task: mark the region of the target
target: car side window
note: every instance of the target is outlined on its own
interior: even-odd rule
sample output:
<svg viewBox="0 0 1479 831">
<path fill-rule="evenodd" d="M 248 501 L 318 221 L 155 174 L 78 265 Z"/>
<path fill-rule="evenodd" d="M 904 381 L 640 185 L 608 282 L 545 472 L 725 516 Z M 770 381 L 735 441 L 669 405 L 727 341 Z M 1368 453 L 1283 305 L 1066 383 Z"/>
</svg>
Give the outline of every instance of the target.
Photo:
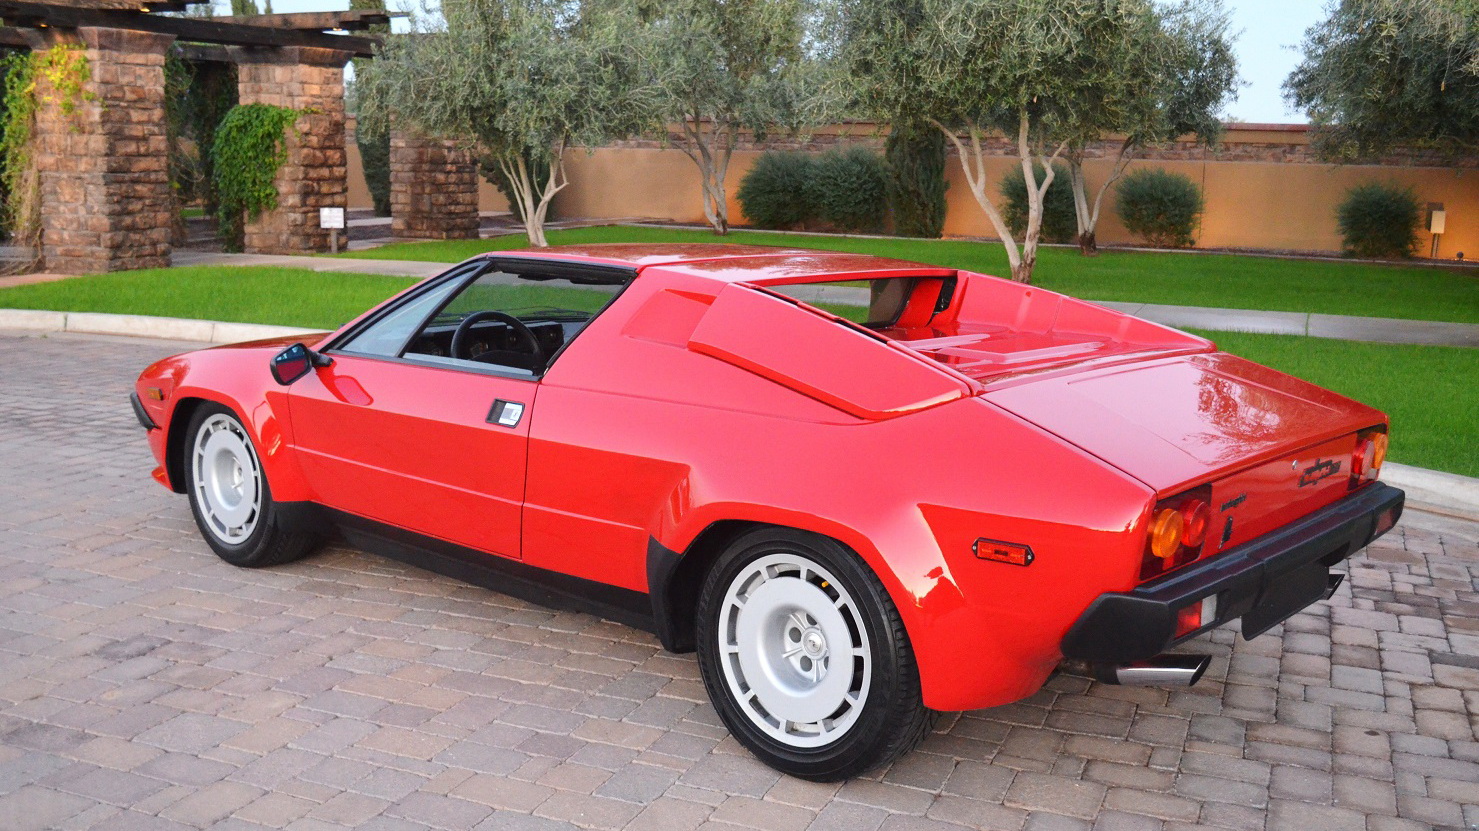
<svg viewBox="0 0 1479 831">
<path fill-rule="evenodd" d="M 449 277 L 440 284 L 425 291 L 354 334 L 337 348 L 346 351 L 375 356 L 390 357 L 399 356 L 412 335 L 431 314 L 445 303 L 450 294 L 456 290 L 467 276 L 468 271 L 459 276 Z"/>
<path fill-rule="evenodd" d="M 551 277 L 515 274 L 495 270 L 484 273 L 449 298 L 410 339 L 401 357 L 438 364 L 532 376 L 541 375 L 557 352 L 587 325 L 621 287 L 613 284 L 576 284 L 561 280 L 553 286 Z"/>
</svg>

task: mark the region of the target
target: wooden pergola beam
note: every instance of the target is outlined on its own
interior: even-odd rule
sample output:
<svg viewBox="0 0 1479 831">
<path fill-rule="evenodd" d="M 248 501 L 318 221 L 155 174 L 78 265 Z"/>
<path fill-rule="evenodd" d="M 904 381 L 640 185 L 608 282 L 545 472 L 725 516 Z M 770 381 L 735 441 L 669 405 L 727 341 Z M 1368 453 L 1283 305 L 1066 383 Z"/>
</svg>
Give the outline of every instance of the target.
<svg viewBox="0 0 1479 831">
<path fill-rule="evenodd" d="M 218 21 L 258 26 L 306 31 L 326 31 L 331 30 L 362 31 L 376 25 L 388 25 L 391 19 L 409 16 L 403 12 L 389 12 L 381 10 L 348 10 L 338 11 L 273 14 L 220 17 L 213 18 Z"/>
<path fill-rule="evenodd" d="M 360 57 L 372 57 L 379 40 L 371 36 L 336 35 L 319 32 L 228 23 L 206 18 L 168 17 L 124 9 L 92 8 L 14 0 L 0 0 L 0 17 L 10 26 L 33 28 L 49 27 L 71 29 L 82 27 L 103 27 L 173 35 L 181 40 L 222 45 L 271 47 L 300 46 L 346 51 Z"/>
</svg>

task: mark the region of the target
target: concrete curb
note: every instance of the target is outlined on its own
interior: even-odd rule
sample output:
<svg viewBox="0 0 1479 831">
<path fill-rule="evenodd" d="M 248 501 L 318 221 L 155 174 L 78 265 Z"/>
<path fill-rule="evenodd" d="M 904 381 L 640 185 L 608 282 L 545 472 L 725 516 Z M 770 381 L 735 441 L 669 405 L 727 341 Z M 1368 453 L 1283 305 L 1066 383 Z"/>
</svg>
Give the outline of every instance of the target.
<svg viewBox="0 0 1479 831">
<path fill-rule="evenodd" d="M 98 334 L 191 341 L 219 344 L 320 333 L 324 330 L 243 323 L 87 312 L 63 312 L 15 309 L 0 309 L 0 329 Z"/>
<path fill-rule="evenodd" d="M 320 330 L 254 324 L 117 314 L 10 309 L 0 309 L 0 329 L 46 332 L 63 332 L 141 337 L 222 344 L 270 338 L 317 334 Z M 1382 469 L 1382 481 L 1405 490 L 1408 508 L 1479 522 L 1479 479 L 1389 462 Z"/>
<path fill-rule="evenodd" d="M 1471 521 L 1479 521 L 1479 479 L 1387 461 L 1382 467 L 1380 480 L 1406 491 L 1408 507 Z"/>
</svg>

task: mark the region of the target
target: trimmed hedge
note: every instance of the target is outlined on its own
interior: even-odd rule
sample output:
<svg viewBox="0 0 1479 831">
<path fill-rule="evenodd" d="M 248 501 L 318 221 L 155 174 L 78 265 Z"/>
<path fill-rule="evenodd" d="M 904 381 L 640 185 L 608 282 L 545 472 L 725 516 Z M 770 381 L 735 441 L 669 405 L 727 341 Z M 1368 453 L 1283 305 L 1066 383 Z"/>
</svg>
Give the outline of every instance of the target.
<svg viewBox="0 0 1479 831">
<path fill-rule="evenodd" d="M 1369 183 L 1351 188 L 1337 210 L 1338 223 L 1343 239 L 1343 250 L 1347 255 L 1365 258 L 1410 258 L 1418 243 L 1420 212 L 1418 201 L 1412 189 L 1377 183 Z"/>
<path fill-rule="evenodd" d="M 770 151 L 761 155 L 743 178 L 736 195 L 744 214 L 755 227 L 784 230 L 794 228 L 815 216 L 816 211 L 811 202 L 811 184 L 816 164 L 814 157 L 803 153 Z"/>
<path fill-rule="evenodd" d="M 756 227 L 777 229 L 828 228 L 846 232 L 875 232 L 882 229 L 887 219 L 885 165 L 877 154 L 862 148 L 829 151 L 818 156 L 799 152 L 767 152 L 761 156 L 743 178 L 736 194 L 745 217 Z"/>
<path fill-rule="evenodd" d="M 911 128 L 895 122 L 890 131 L 885 148 L 887 175 L 887 197 L 896 233 L 904 237 L 941 238 L 946 215 L 946 139 L 940 130 L 928 124 Z"/>
<path fill-rule="evenodd" d="M 1130 173 L 1123 178 L 1117 188 L 1116 210 L 1127 229 L 1155 246 L 1176 248 L 1193 246 L 1204 203 L 1200 187 L 1188 176 L 1159 169 L 1145 168 Z"/>
<path fill-rule="evenodd" d="M 824 152 L 815 162 L 810 183 L 810 200 L 822 222 L 845 232 L 876 233 L 882 229 L 887 218 L 886 187 L 886 170 L 883 160 L 878 154 L 859 147 Z"/>
<path fill-rule="evenodd" d="M 1069 173 L 1066 167 L 1054 164 L 1054 179 L 1044 196 L 1041 240 L 1050 243 L 1066 243 L 1074 241 L 1077 235 L 1077 220 Z M 1003 217 L 1013 234 L 1020 238 L 1025 233 L 1029 211 L 1027 185 L 1019 167 L 1015 166 L 1000 180 L 999 189 L 1004 198 Z M 1045 172 L 1039 165 L 1035 174 L 1040 183 Z"/>
</svg>

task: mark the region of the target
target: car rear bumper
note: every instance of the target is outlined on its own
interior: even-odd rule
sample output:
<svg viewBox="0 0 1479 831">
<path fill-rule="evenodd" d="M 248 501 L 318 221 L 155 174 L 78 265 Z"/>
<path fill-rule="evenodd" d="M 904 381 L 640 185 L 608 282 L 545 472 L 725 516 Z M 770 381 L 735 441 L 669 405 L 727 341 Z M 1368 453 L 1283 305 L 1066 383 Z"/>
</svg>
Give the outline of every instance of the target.
<svg viewBox="0 0 1479 831">
<path fill-rule="evenodd" d="M 1378 482 L 1284 527 L 1127 592 L 1106 593 L 1095 599 L 1069 630 L 1061 644 L 1064 657 L 1100 662 L 1125 662 L 1155 657 L 1172 645 L 1240 617 L 1244 638 L 1256 637 L 1326 595 L 1334 585 L 1328 570 L 1395 526 L 1405 504 L 1403 491 Z M 1216 618 L 1196 630 L 1176 636 L 1176 611 L 1215 595 Z"/>
</svg>

